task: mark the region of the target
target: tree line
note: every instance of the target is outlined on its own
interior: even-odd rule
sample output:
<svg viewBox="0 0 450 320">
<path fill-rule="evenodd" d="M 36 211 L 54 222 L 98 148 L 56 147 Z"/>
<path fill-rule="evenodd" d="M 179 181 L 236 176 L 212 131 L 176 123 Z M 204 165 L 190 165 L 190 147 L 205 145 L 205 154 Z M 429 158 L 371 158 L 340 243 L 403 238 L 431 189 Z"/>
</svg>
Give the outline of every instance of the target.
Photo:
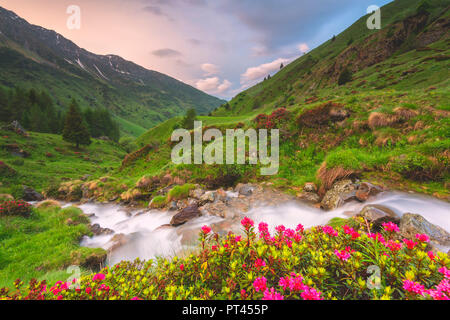
<svg viewBox="0 0 450 320">
<path fill-rule="evenodd" d="M 39 91 L 35 89 L 26 89 L 18 87 L 11 89 L 4 89 L 0 87 L 0 121 L 7 122 L 18 120 L 26 130 L 45 133 L 63 134 L 69 116 L 75 112 L 80 114 L 80 121 L 87 130 L 90 137 L 96 138 L 106 136 L 115 141 L 119 141 L 120 135 L 119 126 L 112 118 L 110 112 L 105 108 L 94 109 L 87 107 L 83 111 L 74 99 L 72 101 L 67 112 L 55 107 L 53 100 L 46 91 Z"/>
</svg>

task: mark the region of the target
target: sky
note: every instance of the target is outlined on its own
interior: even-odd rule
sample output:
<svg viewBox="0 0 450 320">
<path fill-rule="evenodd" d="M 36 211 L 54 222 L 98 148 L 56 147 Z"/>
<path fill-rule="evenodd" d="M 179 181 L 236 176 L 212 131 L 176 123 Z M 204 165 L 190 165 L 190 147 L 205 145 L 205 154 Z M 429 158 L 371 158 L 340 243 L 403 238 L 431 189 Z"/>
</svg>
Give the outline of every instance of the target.
<svg viewBox="0 0 450 320">
<path fill-rule="evenodd" d="M 69 0 L 0 0 L 0 6 L 13 11 L 29 22 L 58 32 L 81 47 L 96 54 L 115 54 L 149 69 L 164 73 L 215 96 L 230 99 L 243 90 L 259 82 L 265 77 L 278 71 L 281 63 L 287 64 L 344 30 L 367 13 L 367 8 L 372 5 L 382 6 L 391 0 Z M 68 29 L 67 22 L 72 13 L 66 13 L 71 4 L 80 7 L 80 29 Z"/>
</svg>

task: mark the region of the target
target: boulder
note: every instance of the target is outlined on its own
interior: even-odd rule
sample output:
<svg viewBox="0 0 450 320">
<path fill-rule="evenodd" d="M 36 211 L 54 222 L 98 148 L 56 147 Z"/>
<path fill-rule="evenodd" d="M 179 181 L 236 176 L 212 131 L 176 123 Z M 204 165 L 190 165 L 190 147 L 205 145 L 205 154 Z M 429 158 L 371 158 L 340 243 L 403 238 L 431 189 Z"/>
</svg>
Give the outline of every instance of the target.
<svg viewBox="0 0 450 320">
<path fill-rule="evenodd" d="M 201 213 L 197 205 L 193 205 L 185 208 L 175 215 L 172 219 L 170 223 L 173 226 L 179 226 L 191 220 L 200 216 L 201 216 Z"/>
<path fill-rule="evenodd" d="M 126 235 L 122 234 L 115 234 L 107 244 L 108 250 L 114 250 L 124 245 L 128 242 Z"/>
<path fill-rule="evenodd" d="M 44 200 L 44 196 L 38 192 L 31 188 L 27 186 L 24 186 L 23 189 L 23 200 L 28 201 L 42 201 Z"/>
<path fill-rule="evenodd" d="M 97 236 L 102 235 L 106 235 L 113 234 L 114 232 L 113 230 L 106 228 L 101 228 L 99 224 L 95 224 L 90 226 L 90 229 L 93 234 Z"/>
<path fill-rule="evenodd" d="M 384 190 L 380 187 L 367 182 L 362 182 L 359 186 L 358 190 L 357 190 L 355 195 L 358 201 L 364 202 L 368 200 L 370 196 L 374 196 L 382 192 Z"/>
<path fill-rule="evenodd" d="M 450 235 L 447 231 L 442 228 L 431 223 L 419 214 L 405 213 L 402 217 L 400 221 L 400 233 L 404 238 L 414 239 L 416 234 L 427 234 L 430 238 L 430 240 L 434 241 L 440 245 L 445 246 L 450 246 Z"/>
<path fill-rule="evenodd" d="M 305 184 L 303 189 L 305 192 L 314 193 L 318 191 L 317 187 L 314 183 L 310 182 L 309 182 Z"/>
<path fill-rule="evenodd" d="M 200 200 L 200 199 L 205 193 L 205 191 L 201 189 L 193 189 L 195 190 L 190 190 L 189 193 L 189 197 Z"/>
<path fill-rule="evenodd" d="M 333 184 L 332 188 L 326 193 L 321 203 L 321 207 L 326 210 L 332 210 L 337 208 L 343 205 L 347 201 L 353 200 L 353 194 L 352 192 L 356 190 L 356 187 L 350 179 L 346 179 L 337 182 Z"/>
<path fill-rule="evenodd" d="M 380 205 L 375 204 L 371 204 L 364 207 L 358 215 L 365 219 L 369 222 L 373 224 L 374 229 L 380 230 L 383 223 L 392 222 L 397 224 L 400 222 L 400 218 L 394 211 L 387 207 Z"/>
<path fill-rule="evenodd" d="M 200 198 L 199 205 L 203 205 L 207 203 L 214 202 L 216 198 L 216 192 L 211 191 L 207 191 L 207 192 L 203 194 Z"/>
<path fill-rule="evenodd" d="M 297 195 L 297 196 L 300 200 L 311 204 L 315 204 L 320 202 L 320 197 L 317 193 L 309 192 L 304 192 Z"/>
<path fill-rule="evenodd" d="M 254 186 L 250 184 L 238 184 L 235 189 L 235 191 L 239 193 L 239 194 L 244 196 L 248 196 L 252 195 L 254 190 L 255 190 L 255 186 Z"/>
<path fill-rule="evenodd" d="M 177 201 L 171 201 L 168 206 L 168 210 L 171 211 L 175 211 L 179 210 L 179 208 L 177 204 Z"/>
</svg>

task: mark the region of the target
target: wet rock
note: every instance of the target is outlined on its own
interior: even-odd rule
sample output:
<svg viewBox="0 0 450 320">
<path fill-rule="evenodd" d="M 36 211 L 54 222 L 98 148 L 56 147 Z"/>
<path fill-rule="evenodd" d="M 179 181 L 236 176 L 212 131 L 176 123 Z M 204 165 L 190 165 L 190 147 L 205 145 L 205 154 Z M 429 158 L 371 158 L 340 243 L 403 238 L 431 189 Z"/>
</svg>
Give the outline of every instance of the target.
<svg viewBox="0 0 450 320">
<path fill-rule="evenodd" d="M 173 228 L 173 226 L 169 224 L 166 224 L 162 225 L 156 229 L 154 230 L 156 231 L 161 230 L 165 230 Z"/>
<path fill-rule="evenodd" d="M 189 192 L 189 197 L 194 198 L 198 200 L 200 200 L 200 199 L 205 193 L 205 191 L 201 189 L 194 189 Z"/>
<path fill-rule="evenodd" d="M 215 216 L 223 218 L 233 218 L 240 210 L 235 207 L 231 207 L 222 201 L 217 201 L 213 203 L 209 203 L 200 208 L 200 212 L 201 211 L 203 215 L 208 215 Z M 240 207 L 243 211 L 245 208 Z"/>
<path fill-rule="evenodd" d="M 250 184 L 238 184 L 235 189 L 235 191 L 239 193 L 239 194 L 244 196 L 248 196 L 252 195 L 254 190 L 255 190 L 255 186 L 254 186 Z"/>
<path fill-rule="evenodd" d="M 381 229 L 382 223 L 393 222 L 397 224 L 400 222 L 400 218 L 394 211 L 387 207 L 380 205 L 375 204 L 371 204 L 364 207 L 358 215 L 364 218 L 369 222 L 373 223 L 373 227 L 377 230 Z"/>
<path fill-rule="evenodd" d="M 384 190 L 380 187 L 367 182 L 362 182 L 355 194 L 358 201 L 364 202 L 368 200 L 370 196 L 374 196 L 382 192 Z"/>
<path fill-rule="evenodd" d="M 297 195 L 297 196 L 300 200 L 311 204 L 315 204 L 320 202 L 320 197 L 317 193 L 309 192 L 305 192 Z"/>
<path fill-rule="evenodd" d="M 187 207 L 182 210 L 173 217 L 170 223 L 173 226 L 178 226 L 183 224 L 197 217 L 201 216 L 201 213 L 197 205 L 194 205 Z"/>
<path fill-rule="evenodd" d="M 40 201 L 44 200 L 44 196 L 38 192 L 31 188 L 27 186 L 24 186 L 23 189 L 23 200 L 28 201 Z"/>
<path fill-rule="evenodd" d="M 313 193 L 317 192 L 317 187 L 314 183 L 310 182 L 309 182 L 305 184 L 303 190 L 306 192 Z"/>
<path fill-rule="evenodd" d="M 168 210 L 171 211 L 175 211 L 179 210 L 177 203 L 177 201 L 171 201 L 168 206 Z"/>
<path fill-rule="evenodd" d="M 450 246 L 450 235 L 447 231 L 442 228 L 431 223 L 419 214 L 405 213 L 402 217 L 400 223 L 400 233 L 404 238 L 414 239 L 416 234 L 427 234 L 430 238 L 430 240 L 434 241 L 440 245 L 445 246 Z"/>
<path fill-rule="evenodd" d="M 214 202 L 216 198 L 216 192 L 210 191 L 208 191 L 200 197 L 199 206 L 203 205 L 207 203 Z"/>
<path fill-rule="evenodd" d="M 109 250 L 114 250 L 124 245 L 128 242 L 126 235 L 122 234 L 117 234 L 112 237 L 112 239 L 108 242 L 107 246 Z"/>
<path fill-rule="evenodd" d="M 114 232 L 113 230 L 106 228 L 101 228 L 99 224 L 95 224 L 90 226 L 90 229 L 93 234 L 97 236 L 102 235 L 106 235 L 113 234 Z"/>
<path fill-rule="evenodd" d="M 326 210 L 332 210 L 337 208 L 343 205 L 346 201 L 350 201 L 353 197 L 352 196 L 352 192 L 356 190 L 356 187 L 350 179 L 347 179 L 336 182 L 329 191 L 328 190 L 321 202 L 321 207 Z"/>
</svg>

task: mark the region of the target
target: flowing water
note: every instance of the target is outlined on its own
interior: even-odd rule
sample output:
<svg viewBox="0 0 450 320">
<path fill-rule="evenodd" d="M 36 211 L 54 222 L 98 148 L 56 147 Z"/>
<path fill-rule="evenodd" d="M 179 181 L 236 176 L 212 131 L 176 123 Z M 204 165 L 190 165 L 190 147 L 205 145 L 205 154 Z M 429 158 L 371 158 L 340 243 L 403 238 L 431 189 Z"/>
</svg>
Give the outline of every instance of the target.
<svg viewBox="0 0 450 320">
<path fill-rule="evenodd" d="M 204 225 L 211 225 L 215 232 L 225 233 L 231 230 L 237 232 L 240 227 L 240 219 L 228 220 L 213 216 L 203 216 L 189 222 L 178 228 L 167 226 L 175 212 L 153 210 L 149 211 L 137 210 L 132 211 L 118 205 L 89 203 L 78 206 L 87 214 L 96 213 L 91 219 L 91 224 L 98 224 L 103 228 L 108 228 L 113 230 L 116 234 L 95 236 L 91 238 L 85 237 L 80 245 L 90 247 L 101 247 L 109 250 L 108 264 L 112 265 L 123 260 L 133 260 L 138 257 L 145 260 L 154 258 L 158 256 L 169 256 L 188 251 L 195 245 L 199 230 Z M 333 211 L 326 212 L 298 203 L 287 203 L 277 206 L 255 208 L 244 214 L 254 220 L 256 224 L 263 221 L 267 223 L 272 230 L 278 225 L 282 224 L 293 229 L 300 223 L 306 228 L 325 224 L 334 217 L 348 218 L 348 212 L 359 212 L 366 204 L 378 204 L 389 208 L 401 216 L 405 213 L 416 213 L 420 214 L 432 223 L 440 226 L 450 233 L 450 204 L 433 198 L 414 194 L 390 192 L 381 194 L 365 203 L 353 202 Z M 112 249 L 113 236 L 122 234 L 123 244 Z"/>
</svg>

